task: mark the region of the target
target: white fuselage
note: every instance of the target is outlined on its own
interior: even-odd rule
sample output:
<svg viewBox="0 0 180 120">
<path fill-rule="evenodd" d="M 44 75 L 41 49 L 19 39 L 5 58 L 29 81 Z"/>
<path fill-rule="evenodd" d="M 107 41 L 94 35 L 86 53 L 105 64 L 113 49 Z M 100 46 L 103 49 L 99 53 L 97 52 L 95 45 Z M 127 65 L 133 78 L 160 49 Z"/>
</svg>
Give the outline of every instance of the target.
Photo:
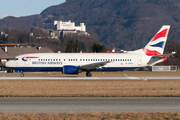
<svg viewBox="0 0 180 120">
<path fill-rule="evenodd" d="M 29 71 L 61 71 L 63 70 L 63 66 L 69 65 L 74 66 L 80 66 L 92 64 L 100 62 L 108 61 L 110 62 L 105 65 L 95 70 L 98 71 L 120 71 L 130 69 L 134 69 L 136 68 L 148 66 L 147 62 L 148 63 L 151 57 L 141 53 L 127 52 L 129 53 L 37 53 L 20 55 L 15 57 L 17 59 L 13 59 L 7 62 L 6 63 L 6 67 L 8 67 L 16 70 Z"/>
</svg>

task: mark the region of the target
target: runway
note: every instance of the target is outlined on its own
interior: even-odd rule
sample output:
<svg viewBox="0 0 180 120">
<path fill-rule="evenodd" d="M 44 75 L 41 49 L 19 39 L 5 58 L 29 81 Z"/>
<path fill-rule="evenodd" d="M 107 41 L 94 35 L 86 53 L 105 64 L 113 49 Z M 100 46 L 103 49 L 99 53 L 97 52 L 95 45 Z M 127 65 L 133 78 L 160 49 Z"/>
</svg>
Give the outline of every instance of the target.
<svg viewBox="0 0 180 120">
<path fill-rule="evenodd" d="M 133 76 L 135 77 L 131 76 L 119 77 L 75 77 L 71 76 L 73 77 L 0 77 L 0 80 L 141 80 L 145 79 L 150 80 L 180 80 L 180 76 L 158 76 L 154 77 L 148 76 L 137 76 L 139 77 L 135 76 L 137 77 Z"/>
<path fill-rule="evenodd" d="M 165 112 L 163 111 L 170 112 L 180 112 L 180 98 L 178 97 L 171 98 L 171 97 L 166 98 L 166 97 L 161 98 L 159 97 L 153 98 L 139 97 L 135 98 L 137 97 L 112 98 L 100 98 L 92 97 L 94 98 L 89 97 L 85 98 L 74 98 L 70 97 L 58 98 L 36 98 L 30 97 L 32 98 L 0 98 L 0 113 L 27 113 L 25 112 L 34 113 L 75 113 L 96 112 L 105 112 L 109 113 L 130 112 Z"/>
</svg>

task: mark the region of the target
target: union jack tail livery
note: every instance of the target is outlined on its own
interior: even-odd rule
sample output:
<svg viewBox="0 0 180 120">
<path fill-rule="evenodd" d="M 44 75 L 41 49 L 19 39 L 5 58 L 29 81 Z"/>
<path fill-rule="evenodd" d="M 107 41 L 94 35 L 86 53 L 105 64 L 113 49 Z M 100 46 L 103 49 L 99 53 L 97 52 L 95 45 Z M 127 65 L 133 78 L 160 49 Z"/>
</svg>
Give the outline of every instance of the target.
<svg viewBox="0 0 180 120">
<path fill-rule="evenodd" d="M 143 50 L 147 56 L 155 56 L 162 55 L 164 51 L 165 46 L 167 39 L 170 28 L 170 26 L 168 25 L 164 25 L 151 40 L 145 47 L 144 49 L 143 47 Z"/>
</svg>

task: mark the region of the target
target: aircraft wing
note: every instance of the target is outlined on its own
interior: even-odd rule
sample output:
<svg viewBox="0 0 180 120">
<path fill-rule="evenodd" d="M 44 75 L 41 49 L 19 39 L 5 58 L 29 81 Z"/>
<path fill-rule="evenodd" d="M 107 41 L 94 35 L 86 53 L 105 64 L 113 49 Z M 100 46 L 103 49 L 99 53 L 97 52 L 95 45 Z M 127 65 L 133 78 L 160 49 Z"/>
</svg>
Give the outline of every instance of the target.
<svg viewBox="0 0 180 120">
<path fill-rule="evenodd" d="M 84 70 L 93 70 L 98 69 L 98 68 L 103 66 L 107 64 L 108 63 L 110 63 L 110 61 L 104 61 L 106 62 L 101 62 L 90 64 L 79 66 L 79 69 Z"/>
</svg>

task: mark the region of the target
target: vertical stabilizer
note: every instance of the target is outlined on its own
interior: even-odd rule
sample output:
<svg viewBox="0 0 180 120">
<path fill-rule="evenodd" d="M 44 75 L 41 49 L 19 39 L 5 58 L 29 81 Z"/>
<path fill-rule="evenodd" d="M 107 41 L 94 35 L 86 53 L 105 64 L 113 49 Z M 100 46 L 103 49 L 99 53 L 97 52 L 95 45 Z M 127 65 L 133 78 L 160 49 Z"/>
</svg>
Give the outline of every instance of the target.
<svg viewBox="0 0 180 120">
<path fill-rule="evenodd" d="M 170 25 L 164 25 L 151 40 L 143 49 L 143 50 L 147 56 L 155 56 L 163 54 L 164 50 L 168 35 L 170 29 Z"/>
</svg>

